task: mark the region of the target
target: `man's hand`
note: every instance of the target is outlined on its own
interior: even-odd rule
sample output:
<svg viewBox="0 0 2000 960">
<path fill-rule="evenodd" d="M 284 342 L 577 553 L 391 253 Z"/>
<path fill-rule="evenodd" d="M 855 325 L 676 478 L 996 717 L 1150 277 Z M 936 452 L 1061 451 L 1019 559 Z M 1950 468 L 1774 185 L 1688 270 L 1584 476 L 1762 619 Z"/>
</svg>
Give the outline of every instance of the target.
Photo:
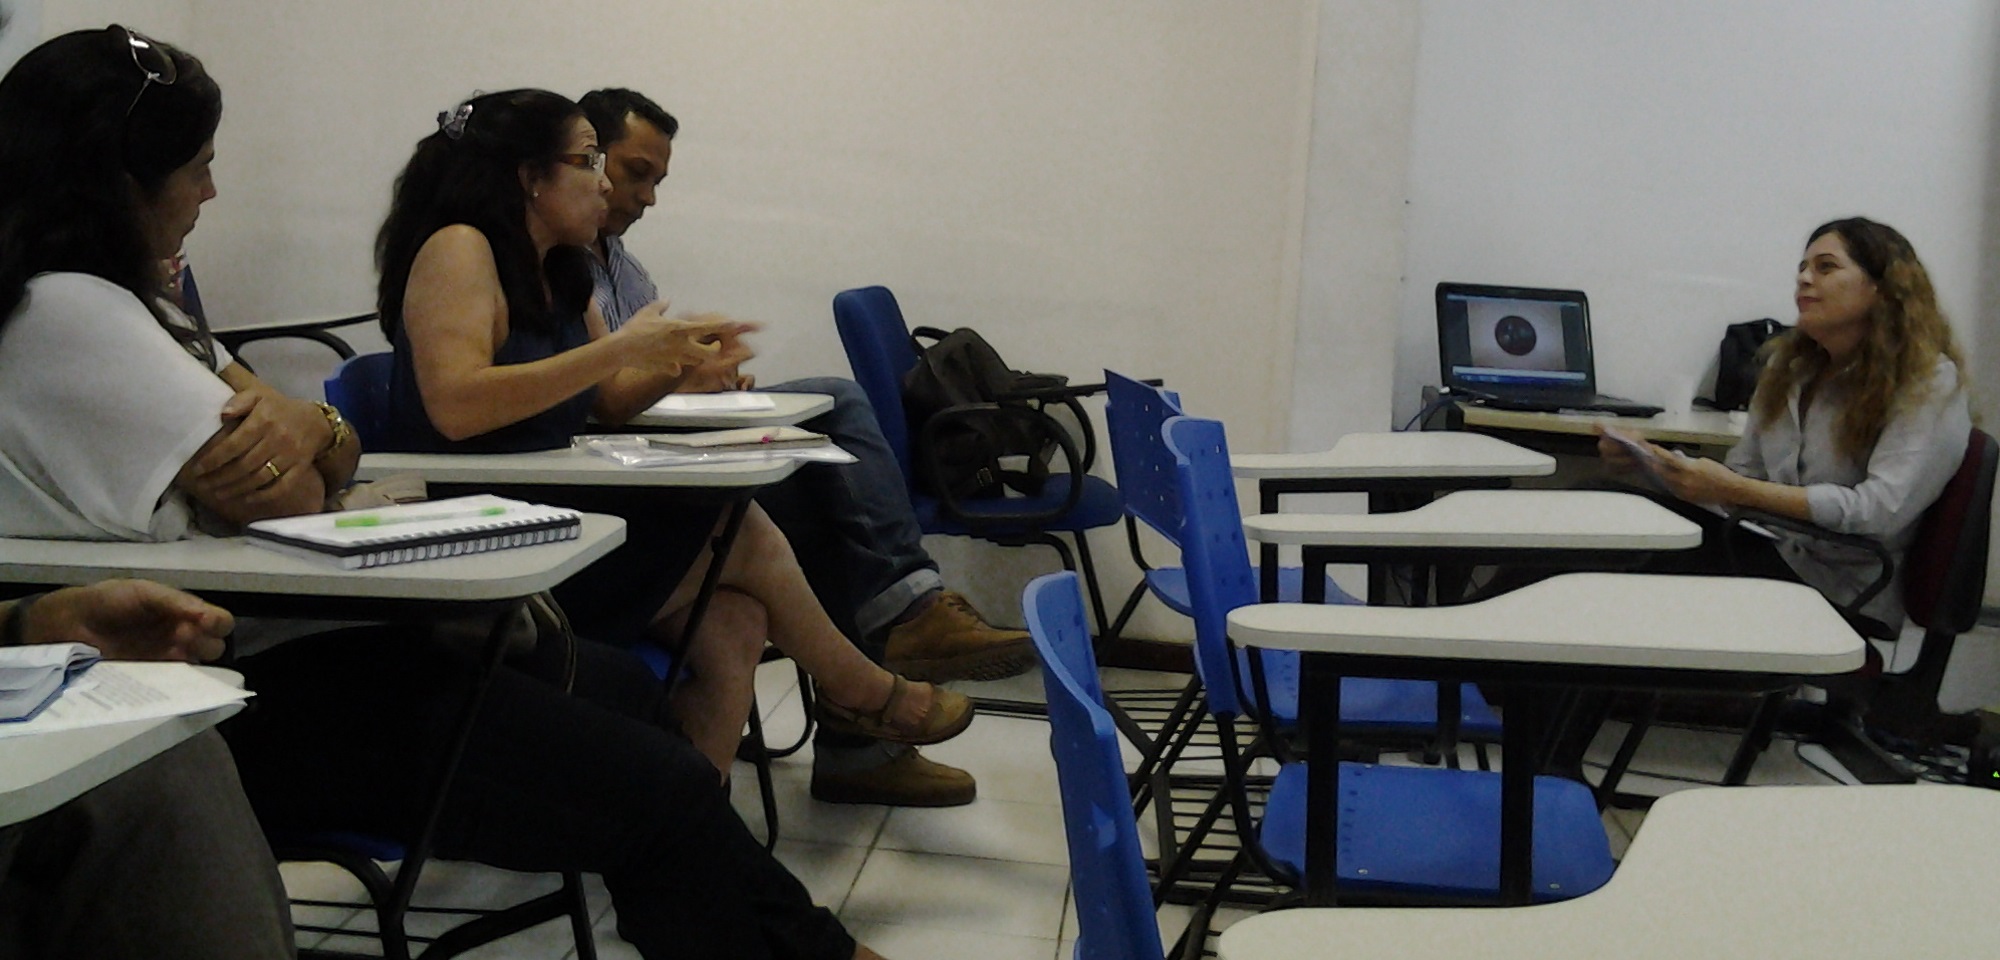
<svg viewBox="0 0 2000 960">
<path fill-rule="evenodd" d="M 81 642 L 97 648 L 108 660 L 212 660 L 224 653 L 223 639 L 234 629 L 233 615 L 188 593 L 150 581 L 123 579 L 58 590 L 41 598 L 28 611 L 21 638 L 27 643 Z"/>
</svg>

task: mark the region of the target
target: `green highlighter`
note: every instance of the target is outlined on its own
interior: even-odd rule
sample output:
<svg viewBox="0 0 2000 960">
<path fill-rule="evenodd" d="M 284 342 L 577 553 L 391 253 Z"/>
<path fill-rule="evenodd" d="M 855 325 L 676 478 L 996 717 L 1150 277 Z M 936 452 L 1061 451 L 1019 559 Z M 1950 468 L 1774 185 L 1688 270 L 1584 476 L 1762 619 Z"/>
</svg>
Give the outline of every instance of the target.
<svg viewBox="0 0 2000 960">
<path fill-rule="evenodd" d="M 433 521 L 466 519 L 504 515 L 509 511 L 503 506 L 491 506 L 475 510 L 394 516 L 384 516 L 380 514 L 360 514 L 335 518 L 334 528 L 353 528 L 374 527 Z"/>
</svg>

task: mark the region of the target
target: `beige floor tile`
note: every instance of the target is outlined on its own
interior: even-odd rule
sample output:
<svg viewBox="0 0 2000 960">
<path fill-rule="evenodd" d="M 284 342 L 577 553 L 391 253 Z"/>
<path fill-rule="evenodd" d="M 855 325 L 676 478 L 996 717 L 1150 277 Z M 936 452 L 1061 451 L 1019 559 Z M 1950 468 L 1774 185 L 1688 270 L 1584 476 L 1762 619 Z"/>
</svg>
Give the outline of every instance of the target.
<svg viewBox="0 0 2000 960">
<path fill-rule="evenodd" d="M 872 852 L 840 915 L 851 923 L 872 922 L 1054 940 L 1059 932 L 1068 877 L 1064 867 L 885 850 Z"/>
<path fill-rule="evenodd" d="M 777 857 L 807 888 L 816 902 L 838 913 L 846 900 L 869 854 L 863 847 L 781 840 L 775 852 Z"/>
<path fill-rule="evenodd" d="M 931 809 L 909 808 L 892 810 L 876 843 L 876 849 L 927 852 L 974 858 L 1067 866 L 1068 856 L 1060 807 L 1046 803 L 1021 803 L 981 798 L 969 806 Z"/>
<path fill-rule="evenodd" d="M 778 801 L 780 839 L 865 847 L 872 844 L 890 808 L 876 805 L 849 805 L 821 803 L 810 798 L 810 767 L 787 762 L 776 770 L 774 786 Z M 764 836 L 764 820 L 755 776 L 748 764 L 738 763 L 732 777 L 732 804 L 753 834 L 761 840 Z"/>
<path fill-rule="evenodd" d="M 1051 960 L 1058 946 L 1057 940 L 988 933 L 870 922 L 850 925 L 849 931 L 860 942 L 885 956 L 899 960 L 922 958 L 951 958 L 955 960 Z"/>
<path fill-rule="evenodd" d="M 1060 803 L 1054 762 L 1049 750 L 1049 728 L 1045 720 L 982 714 L 964 733 L 950 741 L 922 748 L 924 755 L 938 762 L 966 769 L 978 779 L 980 799 L 1052 804 Z"/>
</svg>

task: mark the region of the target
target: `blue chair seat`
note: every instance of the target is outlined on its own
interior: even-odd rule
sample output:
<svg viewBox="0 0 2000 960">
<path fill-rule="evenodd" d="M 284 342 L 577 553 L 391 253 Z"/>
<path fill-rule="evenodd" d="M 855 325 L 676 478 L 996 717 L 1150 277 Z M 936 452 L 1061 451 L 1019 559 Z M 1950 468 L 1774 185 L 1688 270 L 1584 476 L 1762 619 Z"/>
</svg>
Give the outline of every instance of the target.
<svg viewBox="0 0 2000 960">
<path fill-rule="evenodd" d="M 1341 722 L 1343 729 L 1366 732 L 1429 731 L 1437 727 L 1437 683 L 1431 681 L 1346 677 L 1341 682 Z M 1272 719 L 1281 727 L 1294 727 L 1299 719 L 1300 659 L 1296 651 L 1264 651 L 1265 683 L 1270 697 Z M 1473 683 L 1461 687 L 1460 736 L 1497 741 L 1502 730 L 1499 718 Z M 1236 655 L 1246 698 L 1250 691 L 1249 649 L 1237 649 Z"/>
<path fill-rule="evenodd" d="M 1072 474 L 1051 474 L 1040 495 L 1030 497 L 1007 497 L 964 501 L 961 505 L 967 513 L 983 518 L 992 517 L 996 522 L 981 525 L 976 534 L 971 526 L 945 514 L 939 499 L 921 494 L 911 495 L 916 517 L 924 533 L 960 536 L 1030 534 L 1044 530 L 1077 532 L 1117 523 L 1123 517 L 1123 507 L 1117 488 L 1100 478 L 1085 475 L 1083 492 L 1076 506 L 1067 514 L 1049 522 L 1031 525 L 1006 523 L 1008 516 L 1060 507 L 1067 497 Z"/>
<path fill-rule="evenodd" d="M 1193 608 L 1186 581 L 1185 569 L 1177 566 L 1156 568 L 1146 572 L 1146 582 L 1150 590 L 1162 603 L 1183 616 L 1193 617 Z M 1279 602 L 1302 602 L 1303 571 L 1301 567 L 1281 567 L 1279 575 Z M 1338 604 L 1358 604 L 1362 601 L 1343 590 L 1329 575 L 1326 579 L 1326 602 Z M 1258 569 L 1253 566 L 1253 574 Z"/>
<path fill-rule="evenodd" d="M 1337 839 L 1337 885 L 1355 892 L 1393 892 L 1442 897 L 1493 897 L 1499 894 L 1500 774 L 1344 763 L 1340 767 L 1340 816 Z M 1600 888 L 1613 874 L 1614 864 L 1593 795 L 1583 783 L 1552 777 L 1537 777 L 1535 783 L 1533 866 L 1533 896 L 1538 903 L 1572 898 Z M 1306 767 L 1290 763 L 1277 776 L 1260 829 L 1260 843 L 1271 858 L 1302 874 L 1304 858 Z"/>
</svg>

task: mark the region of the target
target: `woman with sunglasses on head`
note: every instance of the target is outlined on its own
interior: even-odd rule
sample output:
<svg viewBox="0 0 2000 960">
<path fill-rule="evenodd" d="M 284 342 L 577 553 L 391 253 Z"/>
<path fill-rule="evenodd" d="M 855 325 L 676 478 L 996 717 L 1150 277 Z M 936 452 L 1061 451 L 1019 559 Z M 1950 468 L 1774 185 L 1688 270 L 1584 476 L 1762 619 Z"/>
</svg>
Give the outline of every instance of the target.
<svg viewBox="0 0 2000 960">
<path fill-rule="evenodd" d="M 1901 562 L 1920 519 L 1961 464 L 1971 427 L 1963 358 L 1928 275 L 1909 240 L 1887 225 L 1856 217 L 1825 223 L 1810 234 L 1796 277 L 1797 327 L 1771 343 L 1752 400 L 1748 429 L 1724 462 L 1682 457 L 1650 444 L 1642 444 L 1666 488 L 1686 503 L 1727 508 L 1747 507 L 1879 540 L 1895 558 L 1897 578 L 1863 608 L 1863 614 L 1896 631 L 1903 623 Z M 1734 571 L 1805 582 L 1842 604 L 1853 599 L 1880 574 L 1877 562 L 1869 552 L 1783 531 L 1775 541 L 1721 525 L 1711 513 L 1689 512 L 1711 529 L 1702 549 L 1687 555 L 1661 554 L 1652 569 Z M 1605 437 L 1598 450 L 1613 470 L 1632 471 L 1639 464 L 1622 445 Z"/>
<path fill-rule="evenodd" d="M 547 90 L 516 90 L 479 95 L 439 115 L 439 130 L 423 139 L 399 179 L 377 245 L 379 315 L 395 351 L 388 446 L 407 451 L 483 452 L 565 448 L 593 413 L 601 423 L 618 424 L 669 393 L 686 367 L 747 359 L 746 325 L 716 319 L 674 320 L 658 302 L 609 333 L 594 303 L 588 249 L 603 225 L 609 188 L 595 131 L 577 104 Z M 837 629 L 813 594 L 786 539 L 761 508 L 751 505 L 720 575 L 717 605 L 739 630 L 709 629 L 687 645 L 694 691 L 676 688 L 682 724 L 696 743 L 726 771 L 750 707 L 752 674 L 767 637 L 818 681 L 822 721 L 846 732 L 906 743 L 935 743 L 965 730 L 973 710 L 963 695 L 902 679 L 870 661 Z M 718 508 L 692 505 L 658 490 L 549 486 L 503 490 L 519 498 L 620 515 L 628 522 L 627 542 L 555 592 L 583 636 L 625 647 L 653 638 L 674 646 L 706 569 Z"/>
<path fill-rule="evenodd" d="M 220 91 L 192 55 L 116 28 L 67 34 L 35 48 L 0 81 L 0 344 L 0 536 L 145 540 L 175 539 L 198 527 L 321 510 L 324 493 L 344 482 L 359 454 L 351 433 L 329 413 L 261 385 L 198 328 L 162 302 L 162 260 L 177 251 L 212 189 L 207 170 L 221 110 Z M 646 956 L 872 958 L 737 819 L 711 761 L 669 728 L 657 681 L 627 654 L 585 644 L 577 653 L 573 694 L 511 667 L 493 677 L 438 826 L 436 854 L 520 870 L 601 872 L 618 910 L 620 932 Z M 475 665 L 414 629 L 366 627 L 298 639 L 238 660 L 258 703 L 224 726 L 248 795 L 265 829 L 338 829 L 401 838 L 416 837 L 425 814 L 423 796 L 475 675 Z M 239 930 L 201 931 L 224 940 Z"/>
</svg>

